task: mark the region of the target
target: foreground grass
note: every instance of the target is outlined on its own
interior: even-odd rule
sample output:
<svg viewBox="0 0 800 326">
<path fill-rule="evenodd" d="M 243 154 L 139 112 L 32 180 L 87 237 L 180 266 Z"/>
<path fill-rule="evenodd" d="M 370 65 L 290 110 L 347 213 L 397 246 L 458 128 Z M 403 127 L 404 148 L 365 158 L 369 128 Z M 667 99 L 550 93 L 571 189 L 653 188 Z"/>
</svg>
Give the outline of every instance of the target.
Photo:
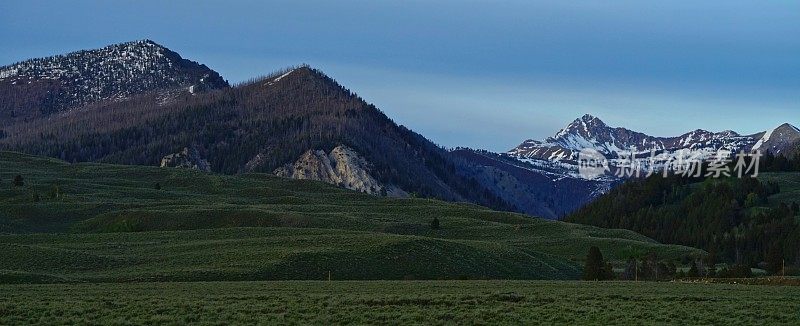
<svg viewBox="0 0 800 326">
<path fill-rule="evenodd" d="M 0 285 L 0 324 L 8 325 L 38 323 L 55 324 L 226 324 L 234 323 L 259 324 L 291 323 L 304 324 L 384 323 L 400 324 L 634 324 L 800 324 L 800 292 L 797 287 L 714 284 L 652 283 L 617 282 L 605 283 L 521 281 L 403 281 L 306 282 L 283 282 L 138 283 L 114 284 L 12 285 Z"/>
</svg>

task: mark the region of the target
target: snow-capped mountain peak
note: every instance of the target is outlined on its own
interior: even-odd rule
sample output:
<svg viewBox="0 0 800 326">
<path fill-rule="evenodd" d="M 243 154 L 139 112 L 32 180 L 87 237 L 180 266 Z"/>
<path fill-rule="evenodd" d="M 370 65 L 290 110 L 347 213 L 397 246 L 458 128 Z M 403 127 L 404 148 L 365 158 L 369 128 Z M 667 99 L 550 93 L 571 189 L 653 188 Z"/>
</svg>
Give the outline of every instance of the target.
<svg viewBox="0 0 800 326">
<path fill-rule="evenodd" d="M 103 100 L 115 100 L 150 91 L 162 91 L 178 89 L 197 91 L 215 88 L 227 87 L 228 83 L 216 72 L 203 65 L 183 58 L 178 54 L 151 40 L 141 40 L 111 45 L 99 49 L 78 51 L 62 55 L 32 59 L 0 67 L 0 90 L 6 90 L 25 96 L 16 96 L 14 103 L 4 103 L 0 110 L 0 118 L 19 116 L 32 116 L 56 112 Z"/>
<path fill-rule="evenodd" d="M 601 120 L 591 115 L 587 114 L 577 119 L 559 131 L 555 136 L 550 138 L 551 140 L 555 140 L 572 135 L 579 135 L 586 138 L 592 137 L 594 133 L 600 132 L 602 133 L 608 126 Z"/>
<path fill-rule="evenodd" d="M 606 156 L 610 161 L 612 169 L 615 162 L 623 163 L 624 157 L 633 154 L 642 166 L 659 166 L 675 157 L 677 153 L 705 158 L 715 155 L 719 150 L 734 153 L 740 151 L 753 151 L 757 150 L 781 153 L 800 144 L 800 130 L 789 124 L 784 124 L 766 132 L 750 136 L 743 136 L 731 130 L 716 132 L 698 129 L 676 137 L 656 137 L 618 127 L 610 127 L 598 118 L 588 114 L 577 119 L 544 141 L 527 140 L 507 153 L 525 161 L 539 160 L 564 165 L 570 171 L 575 170 L 579 154 L 584 149 L 592 149 Z"/>
<path fill-rule="evenodd" d="M 753 145 L 752 150 L 757 150 L 770 152 L 776 154 L 780 154 L 796 147 L 800 141 L 800 130 L 796 127 L 788 123 L 785 123 L 777 127 L 756 135 L 759 136 L 757 142 Z"/>
</svg>

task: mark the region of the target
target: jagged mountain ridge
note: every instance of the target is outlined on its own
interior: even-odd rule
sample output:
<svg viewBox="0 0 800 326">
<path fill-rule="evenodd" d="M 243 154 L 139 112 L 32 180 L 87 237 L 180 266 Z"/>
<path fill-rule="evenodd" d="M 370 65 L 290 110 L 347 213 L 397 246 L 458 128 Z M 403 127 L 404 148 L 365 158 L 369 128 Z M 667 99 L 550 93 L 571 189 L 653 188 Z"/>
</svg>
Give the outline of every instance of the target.
<svg viewBox="0 0 800 326">
<path fill-rule="evenodd" d="M 586 148 L 594 149 L 610 158 L 617 158 L 623 153 L 632 152 L 638 155 L 644 154 L 670 152 L 679 150 L 702 151 L 713 152 L 721 149 L 733 152 L 741 150 L 751 151 L 763 133 L 754 135 L 741 135 L 733 131 L 728 130 L 716 133 L 700 129 L 674 137 L 656 137 L 618 127 L 610 127 L 596 117 L 587 114 L 573 121 L 554 136 L 543 141 L 527 140 L 507 153 L 511 155 L 525 159 L 540 159 L 554 161 L 577 161 L 579 151 Z"/>
<path fill-rule="evenodd" d="M 219 74 L 206 66 L 183 58 L 178 54 L 150 40 L 141 40 L 112 45 L 92 50 L 85 50 L 43 58 L 30 59 L 10 65 L 0 67 L 0 120 L 26 119 L 62 111 L 105 100 L 119 100 L 138 94 L 151 91 L 169 91 L 180 90 L 193 92 L 230 86 Z"/>
<path fill-rule="evenodd" d="M 597 118 L 588 114 L 575 120 L 552 137 L 543 141 L 527 140 L 517 147 L 509 151 L 509 155 L 534 164 L 560 164 L 564 169 L 564 174 L 579 177 L 586 177 L 578 174 L 578 161 L 581 150 L 588 149 L 595 150 L 608 159 L 609 169 L 606 174 L 614 174 L 623 166 L 630 166 L 631 158 L 640 171 L 659 171 L 669 167 L 670 162 L 685 159 L 709 159 L 725 153 L 730 157 L 739 152 L 750 152 L 759 151 L 764 154 L 769 153 L 776 155 L 788 155 L 800 145 L 800 130 L 787 123 L 769 131 L 751 135 L 742 135 L 730 130 L 716 133 L 700 129 L 675 137 L 655 137 L 618 127 L 610 127 Z"/>
</svg>

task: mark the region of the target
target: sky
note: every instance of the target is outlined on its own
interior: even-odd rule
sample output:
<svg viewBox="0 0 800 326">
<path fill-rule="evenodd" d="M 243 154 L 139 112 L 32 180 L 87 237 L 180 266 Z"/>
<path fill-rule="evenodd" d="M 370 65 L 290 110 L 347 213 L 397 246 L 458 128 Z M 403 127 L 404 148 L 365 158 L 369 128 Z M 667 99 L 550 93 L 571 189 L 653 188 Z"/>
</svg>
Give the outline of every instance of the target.
<svg viewBox="0 0 800 326">
<path fill-rule="evenodd" d="M 193 60 L 206 64 L 234 83 L 303 63 L 318 68 L 384 111 L 394 120 L 447 147 L 464 146 L 504 152 L 527 139 L 544 139 L 585 113 L 593 114 L 612 126 L 622 126 L 656 136 L 676 136 L 695 129 L 732 130 L 749 135 L 787 122 L 800 126 L 800 1 L 648 1 L 574 1 L 382 0 L 306 1 L 183 1 L 72 1 L 4 0 L 0 2 L 0 66 L 23 60 L 140 39 L 151 39 Z"/>
</svg>

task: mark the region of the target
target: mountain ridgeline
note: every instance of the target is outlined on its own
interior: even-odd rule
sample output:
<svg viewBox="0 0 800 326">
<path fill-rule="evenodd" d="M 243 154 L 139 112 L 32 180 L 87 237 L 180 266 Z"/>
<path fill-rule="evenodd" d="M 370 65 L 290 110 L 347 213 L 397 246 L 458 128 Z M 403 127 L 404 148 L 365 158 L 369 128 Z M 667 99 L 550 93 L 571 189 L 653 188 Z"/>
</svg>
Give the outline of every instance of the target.
<svg viewBox="0 0 800 326">
<path fill-rule="evenodd" d="M 178 54 L 150 40 L 143 40 L 108 46 L 100 49 L 79 51 L 63 55 L 28 60 L 6 66 L 0 67 L 0 121 L 10 122 L 44 116 L 92 103 L 104 101 L 118 101 L 130 96 L 148 92 L 157 92 L 164 98 L 171 92 L 180 90 L 193 92 L 208 89 L 226 88 L 230 85 L 217 73 L 204 65 L 183 58 Z M 7 124 L 0 122 L 0 126 Z"/>
<path fill-rule="evenodd" d="M 379 110 L 316 69 L 301 66 L 232 87 L 220 84 L 197 91 L 172 92 L 165 98 L 162 92 L 140 92 L 110 101 L 97 101 L 84 105 L 82 101 L 62 114 L 37 119 L 38 113 L 21 113 L 34 107 L 17 107 L 15 114 L 31 117 L 3 127 L 5 137 L 0 140 L 0 148 L 59 158 L 71 162 L 89 161 L 141 165 L 163 165 L 167 157 L 174 158 L 176 153 L 192 153 L 204 164 L 182 164 L 178 165 L 207 166 L 211 171 L 229 174 L 252 172 L 276 173 L 286 170 L 287 165 L 303 165 L 309 162 L 297 162 L 310 151 L 333 152 L 337 147 L 357 157 L 342 162 L 364 162 L 363 166 L 333 167 L 338 171 L 366 170 L 378 183 L 351 183 L 345 178 L 334 179 L 342 186 L 353 189 L 355 185 L 370 184 L 368 189 L 354 188 L 362 192 L 407 195 L 471 202 L 502 210 L 515 209 L 474 179 L 460 175 L 449 153 L 417 133 L 396 124 Z M 95 50 L 66 55 L 71 61 L 104 62 L 109 60 L 83 58 L 87 56 L 106 55 L 108 51 Z M 135 42 L 112 47 L 134 47 L 114 56 L 130 52 L 138 53 L 156 46 L 150 42 Z M 299 175 L 322 176 L 318 171 Z M 150 60 L 160 60 L 158 56 L 150 56 Z M 23 78 L 6 76 L 6 80 Z"/>
<path fill-rule="evenodd" d="M 633 149 L 639 162 L 649 164 L 646 155 L 656 151 L 659 169 L 682 149 L 707 156 L 718 150 L 763 150 L 785 156 L 798 148 L 800 131 L 788 124 L 754 135 L 743 136 L 731 131 L 715 133 L 699 130 L 677 137 L 655 137 L 623 128 L 613 128 L 591 115 L 583 116 L 543 142 L 530 140 L 504 154 L 464 148 L 446 150 L 392 120 L 375 107 L 318 70 L 301 65 L 233 86 L 208 67 L 190 60 L 148 39 L 17 63 L 0 68 L 0 149 L 50 156 L 71 162 L 96 162 L 188 168 L 228 174 L 263 172 L 291 178 L 317 180 L 373 195 L 400 197 L 423 197 L 474 203 L 501 210 L 510 210 L 553 219 L 568 215 L 626 180 L 610 174 L 587 179 L 578 172 L 577 155 L 584 148 L 595 149 L 608 157 L 613 167 L 624 160 L 622 151 Z"/>
<path fill-rule="evenodd" d="M 579 152 L 583 149 L 593 149 L 613 160 L 629 152 L 633 152 L 638 157 L 645 156 L 653 152 L 657 153 L 656 164 L 668 159 L 676 152 L 682 150 L 706 156 L 719 150 L 734 152 L 741 151 L 757 151 L 768 152 L 778 155 L 790 155 L 800 146 L 800 130 L 789 123 L 785 123 L 772 129 L 751 135 L 742 135 L 733 131 L 712 132 L 700 129 L 692 131 L 676 137 L 657 137 L 619 127 L 610 127 L 598 118 L 588 114 L 575 120 L 552 137 L 543 141 L 528 139 L 508 153 L 523 159 L 541 159 L 555 161 L 573 162 L 577 160 Z"/>
</svg>

